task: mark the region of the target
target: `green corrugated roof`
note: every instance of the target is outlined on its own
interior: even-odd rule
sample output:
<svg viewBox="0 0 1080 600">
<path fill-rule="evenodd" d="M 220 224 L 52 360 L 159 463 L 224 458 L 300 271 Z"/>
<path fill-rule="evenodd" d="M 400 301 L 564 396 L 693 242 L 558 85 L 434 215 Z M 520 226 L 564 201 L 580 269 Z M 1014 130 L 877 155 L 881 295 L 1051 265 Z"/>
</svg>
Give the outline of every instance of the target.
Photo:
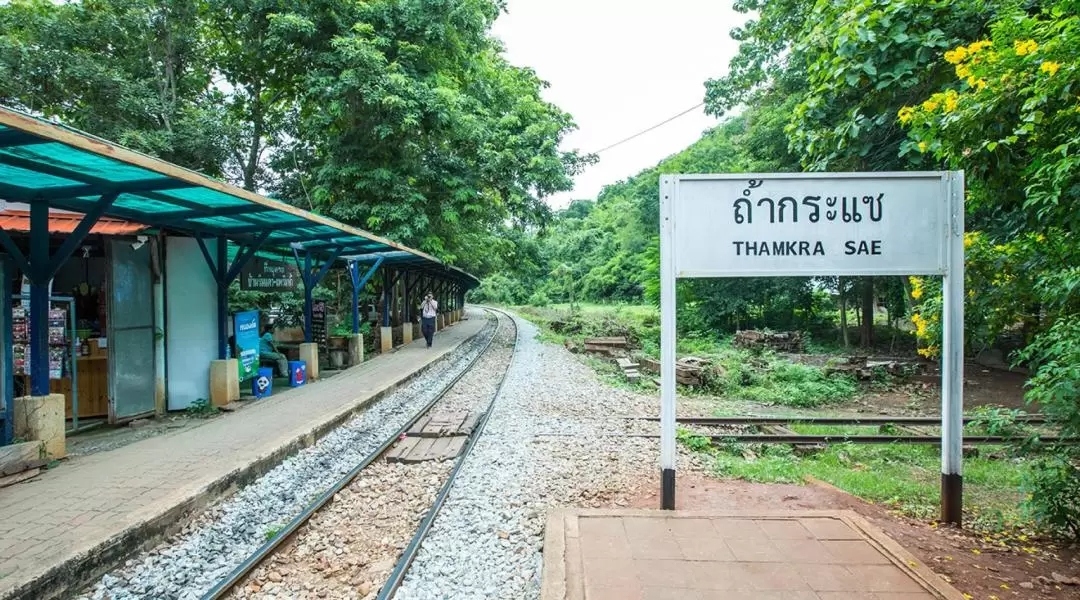
<svg viewBox="0 0 1080 600">
<path fill-rule="evenodd" d="M 197 236 L 226 237 L 232 246 L 256 244 L 267 230 L 272 231 L 261 248 L 280 252 L 295 247 L 311 251 L 323 259 L 338 256 L 384 255 L 388 264 L 404 264 L 452 279 L 470 288 L 479 283 L 477 279 L 426 254 L 316 214 L 265 197 L 102 140 L 85 133 L 0 106 L 0 197 L 23 202 L 47 202 L 50 207 L 80 212 L 90 212 L 105 195 L 118 194 L 105 215 Z"/>
</svg>

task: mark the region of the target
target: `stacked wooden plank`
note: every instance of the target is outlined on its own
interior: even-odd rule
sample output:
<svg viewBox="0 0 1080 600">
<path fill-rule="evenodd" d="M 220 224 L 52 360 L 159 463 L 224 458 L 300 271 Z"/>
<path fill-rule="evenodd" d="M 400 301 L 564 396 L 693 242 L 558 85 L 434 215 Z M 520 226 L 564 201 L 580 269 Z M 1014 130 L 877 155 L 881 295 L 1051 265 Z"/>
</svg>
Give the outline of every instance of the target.
<svg viewBox="0 0 1080 600">
<path fill-rule="evenodd" d="M 737 347 L 758 350 L 769 349 L 779 352 L 797 353 L 803 351 L 805 345 L 802 333 L 797 331 L 789 332 L 765 332 L 753 330 L 743 330 L 736 333 L 733 344 Z"/>
<path fill-rule="evenodd" d="M 711 364 L 707 360 L 696 357 L 687 357 L 676 361 L 676 380 L 679 384 L 689 386 L 700 386 L 702 383 L 702 371 Z M 648 372 L 656 375 L 660 375 L 660 362 L 648 357 L 641 357 L 639 360 L 641 369 Z M 659 385 L 659 378 L 653 381 Z"/>
<path fill-rule="evenodd" d="M 616 363 L 622 371 L 628 382 L 635 383 L 640 380 L 639 364 L 628 358 L 617 358 Z"/>
<path fill-rule="evenodd" d="M 32 441 L 28 442 L 18 443 L 0 447 L 0 488 L 24 481 L 33 477 L 40 473 L 41 468 L 47 466 L 49 461 L 45 456 L 44 447 L 42 441 Z"/>
<path fill-rule="evenodd" d="M 624 337 L 598 337 L 596 338 L 586 338 L 584 341 L 584 350 L 589 353 L 602 354 L 609 356 L 616 356 L 618 353 L 627 351 L 628 345 L 628 340 Z"/>
</svg>

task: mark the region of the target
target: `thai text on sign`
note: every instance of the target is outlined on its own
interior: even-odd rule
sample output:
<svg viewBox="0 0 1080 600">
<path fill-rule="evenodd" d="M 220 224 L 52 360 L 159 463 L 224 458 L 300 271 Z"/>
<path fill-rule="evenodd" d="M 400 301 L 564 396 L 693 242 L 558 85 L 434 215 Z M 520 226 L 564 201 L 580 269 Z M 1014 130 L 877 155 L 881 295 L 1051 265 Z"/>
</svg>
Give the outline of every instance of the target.
<svg viewBox="0 0 1080 600">
<path fill-rule="evenodd" d="M 922 274 L 943 273 L 945 264 L 944 241 L 947 234 L 949 204 L 948 189 L 940 173 L 885 173 L 868 177 L 862 174 L 803 174 L 769 175 L 710 175 L 678 177 L 673 205 L 674 227 L 673 246 L 677 278 L 698 277 L 781 275 L 825 275 Z"/>
</svg>

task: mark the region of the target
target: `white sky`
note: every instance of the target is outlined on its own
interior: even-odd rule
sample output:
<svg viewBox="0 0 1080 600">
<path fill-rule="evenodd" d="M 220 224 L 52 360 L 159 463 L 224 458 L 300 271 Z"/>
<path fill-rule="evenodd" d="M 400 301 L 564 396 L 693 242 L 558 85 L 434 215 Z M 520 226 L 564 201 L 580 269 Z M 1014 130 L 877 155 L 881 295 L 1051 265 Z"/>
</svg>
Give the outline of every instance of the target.
<svg viewBox="0 0 1080 600">
<path fill-rule="evenodd" d="M 543 96 L 574 116 L 579 129 L 567 137 L 562 147 L 591 153 L 654 125 L 703 101 L 705 81 L 724 72 L 738 45 L 729 36 L 730 29 L 743 22 L 744 16 L 731 10 L 729 0 L 507 0 L 508 12 L 497 20 L 493 33 L 506 44 L 508 59 L 515 65 L 533 67 L 551 86 Z M 560 209 L 576 198 L 594 199 L 603 186 L 626 178 L 695 142 L 716 121 L 701 108 L 658 129 L 601 154 L 600 161 L 576 178 L 574 191 L 547 199 L 552 206 Z"/>
</svg>

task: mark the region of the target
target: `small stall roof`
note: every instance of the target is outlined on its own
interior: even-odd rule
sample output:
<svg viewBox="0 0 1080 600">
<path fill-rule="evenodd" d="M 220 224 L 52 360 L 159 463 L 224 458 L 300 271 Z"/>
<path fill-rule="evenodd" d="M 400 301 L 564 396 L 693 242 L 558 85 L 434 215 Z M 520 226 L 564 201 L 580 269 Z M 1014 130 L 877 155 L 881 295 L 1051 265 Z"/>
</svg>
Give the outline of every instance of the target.
<svg viewBox="0 0 1080 600">
<path fill-rule="evenodd" d="M 326 217 L 263 196 L 173 164 L 130 150 L 86 133 L 0 105 L 0 197 L 22 202 L 47 202 L 50 207 L 83 213 L 92 211 L 103 201 L 112 201 L 103 214 L 111 217 L 203 237 L 224 237 L 235 245 L 307 250 L 323 260 L 384 255 L 384 264 L 406 266 L 450 279 L 469 289 L 477 286 L 480 281 L 468 273 L 449 266 L 430 255 Z"/>
<path fill-rule="evenodd" d="M 105 235 L 128 235 L 138 233 L 146 230 L 147 226 L 118 219 L 102 217 L 92 227 L 89 233 Z M 0 229 L 29 232 L 31 219 L 29 211 L 23 210 L 8 209 L 0 211 Z M 69 212 L 51 212 L 49 216 L 49 233 L 72 233 L 83 219 L 81 214 Z"/>
</svg>

